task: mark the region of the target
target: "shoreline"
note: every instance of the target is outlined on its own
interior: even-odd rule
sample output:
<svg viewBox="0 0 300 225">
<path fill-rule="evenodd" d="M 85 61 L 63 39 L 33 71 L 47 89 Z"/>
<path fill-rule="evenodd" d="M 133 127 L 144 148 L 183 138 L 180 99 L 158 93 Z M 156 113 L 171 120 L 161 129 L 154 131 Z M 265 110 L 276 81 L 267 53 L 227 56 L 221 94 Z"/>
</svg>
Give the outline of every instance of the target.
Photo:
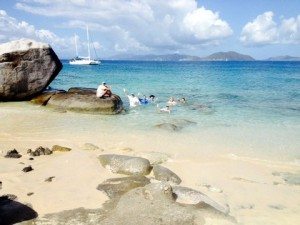
<svg viewBox="0 0 300 225">
<path fill-rule="evenodd" d="M 177 132 L 156 129 L 151 130 L 123 132 L 129 128 L 124 125 L 123 129 L 119 129 L 115 125 L 107 126 L 113 118 L 73 113 L 61 113 L 43 109 L 26 103 L 14 103 L 1 106 L 0 118 L 4 121 L 1 125 L 0 144 L 2 157 L 9 150 L 15 148 L 24 156 L 19 159 L 0 158 L 0 171 L 2 184 L 1 195 L 8 194 L 13 194 L 18 197 L 18 201 L 31 204 L 33 208 L 39 214 L 39 218 L 50 214 L 54 215 L 65 214 L 67 210 L 74 210 L 81 207 L 92 210 L 103 209 L 103 205 L 108 199 L 105 194 L 96 189 L 97 185 L 108 179 L 125 176 L 112 173 L 101 166 L 97 157 L 102 154 L 117 154 L 133 156 L 149 155 L 154 152 L 167 156 L 168 160 L 162 164 L 177 174 L 182 180 L 182 185 L 202 192 L 221 204 L 229 205 L 231 217 L 241 224 L 282 224 L 283 214 L 287 217 L 285 224 L 291 224 L 299 221 L 299 205 L 297 201 L 300 195 L 300 188 L 298 183 L 300 166 L 296 158 L 286 159 L 282 158 L 274 159 L 252 152 L 252 156 L 242 155 L 243 151 L 232 151 L 239 148 L 238 142 L 233 142 L 229 144 L 227 138 L 233 133 L 220 133 L 217 139 L 210 137 L 216 130 L 207 133 L 208 129 L 195 134 L 193 129 L 188 129 Z M 72 148 L 70 152 L 55 153 L 51 155 L 35 157 L 33 161 L 29 161 L 26 153 L 28 148 L 34 149 L 39 146 L 50 147 L 56 144 Z M 232 224 L 232 222 L 225 221 L 214 214 L 205 218 L 208 224 Z M 97 150 L 83 150 L 82 146 L 86 143 L 92 143 L 100 148 Z M 29 165 L 35 169 L 28 173 L 22 172 L 22 168 Z M 285 182 L 285 175 L 291 176 L 294 184 Z M 44 182 L 45 178 L 55 176 L 51 183 Z M 219 144 L 219 138 L 223 138 L 225 144 Z M 29 196 L 30 191 L 35 194 Z M 245 151 L 256 147 L 252 146 Z"/>
</svg>

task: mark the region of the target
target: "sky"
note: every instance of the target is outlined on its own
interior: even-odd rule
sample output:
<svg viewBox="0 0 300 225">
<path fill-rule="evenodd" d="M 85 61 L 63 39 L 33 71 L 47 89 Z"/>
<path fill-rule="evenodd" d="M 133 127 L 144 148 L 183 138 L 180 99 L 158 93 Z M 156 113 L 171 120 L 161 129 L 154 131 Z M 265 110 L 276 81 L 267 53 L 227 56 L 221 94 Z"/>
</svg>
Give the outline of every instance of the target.
<svg viewBox="0 0 300 225">
<path fill-rule="evenodd" d="M 220 51 L 235 51 L 252 56 L 257 59 L 263 59 L 273 56 L 285 55 L 300 56 L 300 0 L 187 0 L 0 0 L 0 43 L 23 38 L 28 38 L 49 43 L 53 48 L 60 58 L 70 58 L 75 56 L 75 35 L 77 40 L 80 55 L 85 56 L 87 52 L 86 25 L 89 26 L 92 46 L 99 58 L 106 58 L 116 55 L 175 54 L 173 53 L 205 56 Z"/>
</svg>

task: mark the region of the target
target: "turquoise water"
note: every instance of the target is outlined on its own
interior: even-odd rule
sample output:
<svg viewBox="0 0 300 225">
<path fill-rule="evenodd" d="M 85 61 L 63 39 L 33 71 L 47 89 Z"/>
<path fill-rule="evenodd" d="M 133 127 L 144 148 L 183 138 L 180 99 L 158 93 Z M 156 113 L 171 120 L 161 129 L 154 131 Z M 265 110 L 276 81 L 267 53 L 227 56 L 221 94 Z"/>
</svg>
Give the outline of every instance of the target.
<svg viewBox="0 0 300 225">
<path fill-rule="evenodd" d="M 121 120 L 139 129 L 146 129 L 159 122 L 182 118 L 197 122 L 201 127 L 222 126 L 266 125 L 268 124 L 284 126 L 298 126 L 300 121 L 300 63 L 296 62 L 139 62 L 117 61 L 104 61 L 98 66 L 71 66 L 65 60 L 63 69 L 50 87 L 66 89 L 76 86 L 96 88 L 102 81 L 106 81 L 112 88 L 113 92 L 121 96 L 126 107 L 128 108 L 128 100 L 123 92 L 123 87 L 136 94 L 139 93 L 147 95 L 153 94 L 158 97 L 158 104 L 163 108 L 170 96 L 178 98 L 185 97 L 188 101 L 187 105 L 175 106 L 171 116 L 157 112 L 155 105 L 128 110 L 126 114 L 121 116 Z M 109 120 L 120 120 L 120 117 Z"/>
</svg>

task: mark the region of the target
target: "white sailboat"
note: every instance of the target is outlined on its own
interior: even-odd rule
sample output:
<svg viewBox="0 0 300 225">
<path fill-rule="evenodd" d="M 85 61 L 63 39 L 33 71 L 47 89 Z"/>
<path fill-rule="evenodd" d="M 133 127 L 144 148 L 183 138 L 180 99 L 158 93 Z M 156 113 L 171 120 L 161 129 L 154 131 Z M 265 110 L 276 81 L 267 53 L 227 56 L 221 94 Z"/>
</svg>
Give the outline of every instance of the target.
<svg viewBox="0 0 300 225">
<path fill-rule="evenodd" d="M 99 65 L 101 62 L 98 60 L 91 59 L 90 48 L 90 42 L 88 26 L 87 27 L 87 33 L 88 51 L 88 57 L 80 57 L 78 54 L 77 42 L 77 38 L 75 34 L 75 43 L 76 53 L 76 57 L 69 61 L 70 64 L 75 65 Z"/>
</svg>

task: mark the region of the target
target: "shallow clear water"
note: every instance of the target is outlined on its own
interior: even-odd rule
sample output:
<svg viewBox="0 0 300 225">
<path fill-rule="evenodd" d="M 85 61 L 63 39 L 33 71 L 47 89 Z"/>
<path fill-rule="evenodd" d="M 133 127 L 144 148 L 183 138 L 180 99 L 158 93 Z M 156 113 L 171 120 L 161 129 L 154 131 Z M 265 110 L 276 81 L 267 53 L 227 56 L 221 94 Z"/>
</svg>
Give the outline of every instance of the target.
<svg viewBox="0 0 300 225">
<path fill-rule="evenodd" d="M 91 87 L 96 88 L 103 80 L 112 86 L 113 92 L 121 96 L 126 106 L 128 107 L 128 100 L 123 92 L 123 88 L 135 94 L 139 93 L 147 95 L 153 94 L 158 97 L 158 102 L 161 107 L 165 105 L 170 95 L 178 98 L 185 97 L 189 101 L 186 105 L 174 107 L 174 112 L 170 115 L 157 113 L 155 105 L 142 107 L 129 111 L 121 120 L 136 128 L 144 129 L 162 120 L 167 120 L 177 118 L 183 118 L 194 121 L 202 126 L 232 126 L 261 124 L 277 124 L 288 126 L 299 125 L 300 119 L 300 63 L 294 62 L 143 62 L 105 61 L 99 66 L 73 66 L 65 62 L 63 69 L 50 87 L 66 89 L 74 86 Z M 121 118 L 113 118 L 119 120 Z"/>
</svg>

